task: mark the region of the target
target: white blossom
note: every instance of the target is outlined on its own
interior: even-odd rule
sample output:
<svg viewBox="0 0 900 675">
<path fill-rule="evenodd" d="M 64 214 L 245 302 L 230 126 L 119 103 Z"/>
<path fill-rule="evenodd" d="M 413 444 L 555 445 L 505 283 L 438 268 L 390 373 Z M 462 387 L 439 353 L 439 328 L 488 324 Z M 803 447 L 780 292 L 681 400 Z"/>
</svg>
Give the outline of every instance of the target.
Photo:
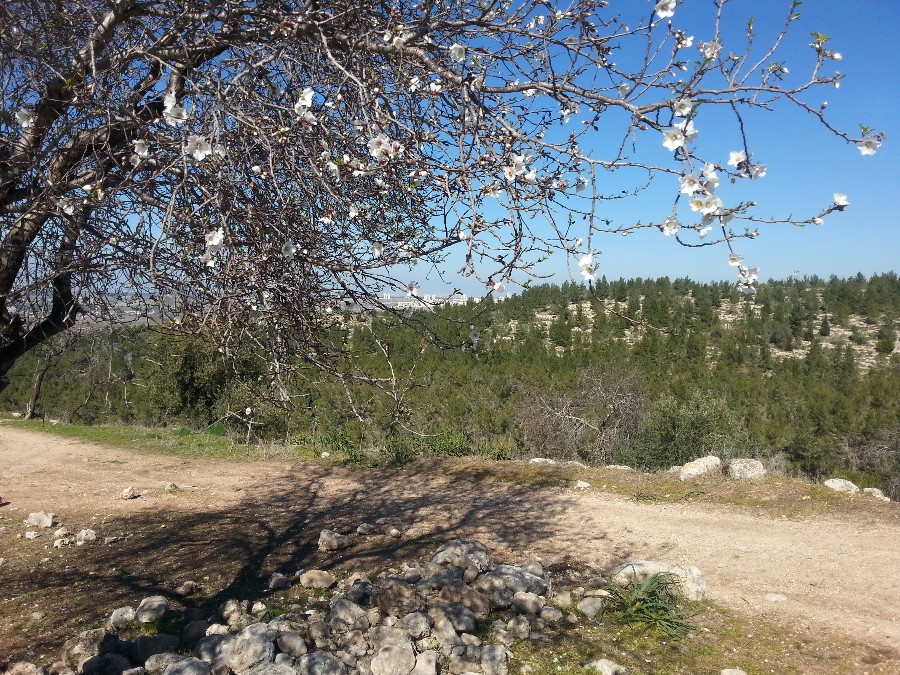
<svg viewBox="0 0 900 675">
<path fill-rule="evenodd" d="M 348 215 L 348 219 L 351 220 L 358 216 L 360 212 L 357 206 L 352 204 L 349 208 Z"/>
<path fill-rule="evenodd" d="M 146 158 L 149 154 L 149 146 L 147 142 L 142 139 L 138 139 L 133 142 L 134 153 L 141 158 Z"/>
<path fill-rule="evenodd" d="M 676 116 L 687 117 L 690 113 L 693 107 L 693 103 L 689 96 L 676 101 L 673 106 L 673 111 Z"/>
<path fill-rule="evenodd" d="M 405 292 L 407 297 L 412 297 L 418 295 L 420 290 L 419 286 L 414 282 L 409 282 L 405 287 Z"/>
<path fill-rule="evenodd" d="M 465 47 L 455 42 L 449 49 L 449 53 L 452 59 L 458 62 L 462 62 L 465 61 L 466 55 L 466 51 Z"/>
<path fill-rule="evenodd" d="M 210 143 L 206 138 L 193 134 L 188 136 L 187 143 L 185 150 L 186 154 L 191 155 L 195 160 L 199 161 L 203 160 L 212 153 L 212 147 Z"/>
<path fill-rule="evenodd" d="M 765 177 L 767 173 L 767 169 L 766 165 L 762 164 L 750 166 L 750 178 L 755 179 Z"/>
<path fill-rule="evenodd" d="M 624 98 L 628 93 L 630 89 L 630 85 L 626 83 L 621 83 L 615 86 L 619 97 Z"/>
<path fill-rule="evenodd" d="M 702 55 L 707 59 L 716 59 L 720 54 L 722 47 L 721 43 L 717 38 L 707 42 L 702 42 L 698 43 L 698 47 Z"/>
<path fill-rule="evenodd" d="M 697 230 L 698 235 L 701 239 L 706 237 L 711 231 L 713 227 L 706 225 Z"/>
<path fill-rule="evenodd" d="M 727 163 L 730 166 L 737 167 L 741 164 L 747 162 L 747 154 L 743 151 L 731 151 L 729 155 L 729 159 Z"/>
<path fill-rule="evenodd" d="M 291 259 L 295 257 L 296 251 L 296 247 L 294 243 L 290 240 L 285 240 L 281 248 L 281 254 L 286 258 Z"/>
<path fill-rule="evenodd" d="M 25 129 L 33 127 L 36 119 L 34 115 L 30 112 L 26 110 L 22 109 L 16 112 L 16 117 L 17 121 L 21 127 Z"/>
<path fill-rule="evenodd" d="M 700 180 L 699 176 L 695 173 L 690 173 L 680 177 L 680 192 L 684 194 L 691 195 L 703 189 L 704 187 Z"/>
<path fill-rule="evenodd" d="M 720 180 L 716 170 L 716 165 L 709 163 L 705 165 L 701 175 L 706 179 L 705 186 L 708 191 L 714 191 L 720 185 Z"/>
<path fill-rule="evenodd" d="M 674 215 L 666 218 L 660 228 L 664 235 L 669 236 L 677 234 L 680 229 L 681 225 L 680 221 Z"/>
<path fill-rule="evenodd" d="M 876 138 L 872 137 L 871 138 L 867 138 L 861 141 L 857 146 L 862 155 L 875 155 L 882 142 Z"/>
<path fill-rule="evenodd" d="M 222 228 L 208 232 L 205 236 L 205 242 L 208 250 L 216 251 L 222 246 L 224 239 L 224 232 Z"/>
<path fill-rule="evenodd" d="M 676 124 L 670 129 L 663 131 L 664 135 L 663 146 L 673 151 L 679 147 L 685 147 L 687 143 L 692 142 L 697 137 L 698 133 L 693 124 L 693 121 L 687 120 Z"/>
<path fill-rule="evenodd" d="M 584 190 L 588 186 L 589 182 L 587 178 L 581 176 L 576 179 L 576 191 L 580 192 Z"/>
<path fill-rule="evenodd" d="M 833 195 L 833 199 L 835 206 L 841 207 L 845 207 L 849 205 L 849 201 L 847 195 L 842 193 L 836 193 Z"/>
<path fill-rule="evenodd" d="M 308 87 L 303 90 L 294 106 L 294 110 L 297 116 L 304 117 L 312 106 L 314 95 L 314 89 Z"/>
<path fill-rule="evenodd" d="M 376 257 L 380 257 L 384 252 L 385 248 L 383 244 L 379 242 L 376 242 L 371 245 L 372 254 Z"/>
<path fill-rule="evenodd" d="M 697 211 L 705 215 L 709 215 L 714 214 L 722 208 L 723 204 L 722 199 L 713 194 L 708 195 L 703 195 L 692 198 L 689 203 L 692 210 Z"/>
<path fill-rule="evenodd" d="M 691 47 L 695 38 L 692 36 L 688 36 L 684 31 L 678 30 L 675 34 L 675 41 L 676 49 L 681 49 Z"/>
<path fill-rule="evenodd" d="M 728 263 L 730 266 L 737 267 L 742 264 L 742 257 L 734 253 L 730 253 L 728 260 Z"/>
<path fill-rule="evenodd" d="M 176 105 L 176 98 L 173 92 L 168 92 L 164 98 L 164 109 L 163 116 L 167 123 L 173 126 L 178 126 L 184 123 L 187 119 L 187 113 L 185 107 Z"/>
<path fill-rule="evenodd" d="M 676 0 L 660 0 L 656 3 L 655 10 L 657 16 L 661 19 L 673 17 L 676 6 Z"/>
<path fill-rule="evenodd" d="M 206 267 L 210 267 L 211 268 L 215 266 L 216 262 L 210 250 L 208 250 L 200 257 L 200 261 L 204 263 Z"/>
</svg>

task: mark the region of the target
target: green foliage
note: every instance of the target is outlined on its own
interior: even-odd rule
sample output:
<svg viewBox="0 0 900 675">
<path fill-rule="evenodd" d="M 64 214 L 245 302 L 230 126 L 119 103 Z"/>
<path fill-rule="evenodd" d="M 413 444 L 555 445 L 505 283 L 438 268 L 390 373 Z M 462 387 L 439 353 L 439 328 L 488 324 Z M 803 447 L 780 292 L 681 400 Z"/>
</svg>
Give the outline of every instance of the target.
<svg viewBox="0 0 900 675">
<path fill-rule="evenodd" d="M 686 401 L 670 396 L 663 397 L 651 406 L 638 431 L 633 447 L 621 451 L 619 461 L 629 461 L 632 465 L 649 470 L 665 469 L 674 465 L 681 465 L 703 456 L 714 455 L 725 458 L 737 455 L 750 456 L 755 454 L 752 439 L 741 421 L 729 408 L 724 400 L 696 394 Z"/>
<path fill-rule="evenodd" d="M 679 603 L 678 590 L 679 580 L 674 574 L 654 574 L 641 581 L 634 578 L 625 586 L 612 585 L 609 589 L 609 595 L 604 602 L 603 617 L 612 616 L 620 624 L 633 626 L 641 630 L 669 639 L 678 640 L 688 635 L 692 628 Z"/>
</svg>

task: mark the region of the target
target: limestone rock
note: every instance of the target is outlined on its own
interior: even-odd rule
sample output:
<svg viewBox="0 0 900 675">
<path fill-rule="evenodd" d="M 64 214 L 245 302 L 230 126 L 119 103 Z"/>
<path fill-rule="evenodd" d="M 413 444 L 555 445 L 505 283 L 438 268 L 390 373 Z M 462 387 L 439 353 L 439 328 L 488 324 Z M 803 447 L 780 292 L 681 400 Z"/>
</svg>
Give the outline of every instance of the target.
<svg viewBox="0 0 900 675">
<path fill-rule="evenodd" d="M 11 664 L 3 671 L 4 675 L 48 675 L 48 670 L 44 667 L 39 666 L 33 663 L 27 662 L 17 662 Z"/>
<path fill-rule="evenodd" d="M 671 574 L 677 577 L 679 582 L 679 591 L 686 600 L 701 600 L 705 596 L 706 588 L 706 580 L 702 572 L 695 566 L 652 561 L 639 560 L 620 565 L 611 571 L 611 582 L 621 586 L 627 586 L 635 577 L 639 583 L 655 574 Z"/>
<path fill-rule="evenodd" d="M 860 488 L 849 480 L 836 478 L 827 480 L 824 482 L 824 486 L 836 491 L 855 493 L 860 491 Z"/>
<path fill-rule="evenodd" d="M 218 645 L 211 666 L 214 672 L 223 666 L 228 668 L 237 675 L 247 675 L 252 669 L 261 664 L 274 662 L 275 646 L 264 634 L 260 634 L 252 625 L 238 634 L 225 637 Z"/>
<path fill-rule="evenodd" d="M 192 621 L 185 625 L 183 633 L 183 639 L 187 642 L 194 642 L 206 636 L 206 632 L 209 627 L 208 621 L 200 619 Z"/>
<path fill-rule="evenodd" d="M 270 577 L 267 584 L 267 588 L 270 590 L 277 590 L 289 588 L 291 584 L 289 578 L 278 572 L 274 572 Z"/>
<path fill-rule="evenodd" d="M 184 657 L 174 652 L 162 652 L 150 656 L 145 660 L 144 665 L 145 670 L 151 675 L 158 675 L 164 671 L 170 666 L 180 661 L 184 660 Z"/>
<path fill-rule="evenodd" d="M 416 664 L 416 658 L 411 643 L 403 645 L 388 645 L 380 648 L 372 660 L 370 667 L 372 675 L 408 675 Z"/>
<path fill-rule="evenodd" d="M 485 675 L 508 675 L 508 656 L 505 647 L 498 645 L 488 645 L 481 648 L 481 668 Z"/>
<path fill-rule="evenodd" d="M 530 458 L 529 463 L 537 464 L 550 465 L 557 464 L 556 460 L 540 457 Z"/>
<path fill-rule="evenodd" d="M 883 501 L 887 502 L 891 501 L 889 497 L 885 496 L 881 490 L 877 488 L 863 488 L 863 492 Z"/>
<path fill-rule="evenodd" d="M 135 620 L 135 610 L 132 606 L 119 607 L 111 613 L 108 623 L 111 627 L 117 630 L 125 628 Z"/>
<path fill-rule="evenodd" d="M 738 669 L 734 669 L 728 668 L 730 669 L 724 669 L 721 671 L 721 675 L 748 675 L 745 671 Z"/>
<path fill-rule="evenodd" d="M 626 675 L 627 672 L 625 668 L 608 659 L 600 659 L 584 665 L 586 669 L 593 670 L 602 675 Z"/>
<path fill-rule="evenodd" d="M 755 480 L 764 477 L 767 473 L 765 468 L 760 460 L 741 458 L 736 458 L 728 461 L 726 465 L 726 475 L 730 478 L 736 480 Z"/>
<path fill-rule="evenodd" d="M 591 487 L 591 484 L 583 480 L 577 480 L 574 485 L 575 488 L 581 490 L 587 489 Z"/>
<path fill-rule="evenodd" d="M 333 530 L 323 529 L 320 533 L 318 544 L 319 550 L 326 551 L 334 551 L 349 547 L 353 542 L 352 538 Z"/>
<path fill-rule="evenodd" d="M 319 651 L 300 657 L 294 665 L 294 669 L 298 675 L 348 675 L 347 667 L 339 660 L 330 654 Z"/>
<path fill-rule="evenodd" d="M 470 566 L 474 566 L 478 571 L 484 571 L 490 568 L 491 562 L 487 549 L 481 542 L 465 539 L 455 539 L 444 544 L 432 555 L 431 562 L 441 565 L 449 565 L 465 569 Z"/>
<path fill-rule="evenodd" d="M 477 619 L 485 619 L 489 615 L 490 609 L 490 601 L 488 597 L 460 581 L 454 583 L 448 584 L 443 587 L 440 594 L 441 599 L 447 602 L 457 602 L 463 604 L 471 610 Z"/>
<path fill-rule="evenodd" d="M 97 538 L 95 531 L 91 529 L 82 529 L 77 533 L 75 537 L 75 541 L 76 545 L 83 545 L 83 544 L 95 541 Z"/>
<path fill-rule="evenodd" d="M 431 650 L 427 650 L 420 653 L 416 656 L 416 661 L 415 666 L 409 675 L 437 675 L 438 659 L 438 652 Z"/>
<path fill-rule="evenodd" d="M 28 517 L 25 521 L 25 525 L 32 527 L 49 528 L 54 526 L 55 514 L 42 511 L 30 513 Z"/>
<path fill-rule="evenodd" d="M 128 500 L 137 498 L 141 496 L 133 486 L 129 486 L 123 490 L 120 494 L 120 498 L 123 499 Z"/>
<path fill-rule="evenodd" d="M 80 672 L 83 664 L 90 659 L 112 650 L 120 644 L 117 637 L 103 629 L 94 629 L 81 632 L 64 643 L 62 654 L 62 661 L 76 672 Z"/>
<path fill-rule="evenodd" d="M 604 600 L 602 597 L 586 597 L 576 604 L 578 611 L 588 618 L 594 618 L 603 610 Z"/>
<path fill-rule="evenodd" d="M 336 583 L 335 577 L 327 571 L 319 570 L 309 570 L 300 576 L 300 583 L 304 588 L 325 589 L 329 588 Z"/>
<path fill-rule="evenodd" d="M 33 540 L 37 538 L 38 538 L 39 534 L 38 532 L 33 530 L 28 530 L 30 531 L 26 531 L 24 536 L 26 540 Z"/>
<path fill-rule="evenodd" d="M 136 620 L 142 623 L 150 623 L 159 619 L 165 614 L 169 607 L 168 600 L 163 596 L 150 596 L 142 600 L 135 611 L 135 616 Z"/>
<path fill-rule="evenodd" d="M 303 638 L 299 633 L 291 631 L 285 631 L 277 639 L 278 648 L 284 653 L 296 658 L 303 656 L 307 653 L 307 645 Z"/>
<path fill-rule="evenodd" d="M 180 641 L 178 637 L 174 635 L 164 634 L 157 634 L 155 635 L 147 635 L 138 637 L 131 646 L 131 653 L 135 662 L 143 664 L 151 657 L 158 654 L 173 653 L 177 651 Z"/>
<path fill-rule="evenodd" d="M 683 481 L 709 474 L 721 472 L 722 464 L 721 460 L 715 456 L 706 456 L 687 463 L 680 468 L 679 473 L 679 479 Z"/>
<path fill-rule="evenodd" d="M 545 598 L 534 593 L 522 592 L 517 592 L 513 595 L 512 604 L 513 608 L 519 611 L 531 614 L 539 614 L 546 603 Z"/>
<path fill-rule="evenodd" d="M 386 614 L 399 618 L 407 614 L 420 610 L 425 605 L 425 599 L 414 586 L 398 580 L 389 580 L 375 589 L 372 599 L 372 604 Z"/>
<path fill-rule="evenodd" d="M 210 666 L 206 663 L 194 657 L 190 657 L 179 661 L 170 665 L 163 671 L 163 675 L 210 675 L 211 671 Z"/>
</svg>

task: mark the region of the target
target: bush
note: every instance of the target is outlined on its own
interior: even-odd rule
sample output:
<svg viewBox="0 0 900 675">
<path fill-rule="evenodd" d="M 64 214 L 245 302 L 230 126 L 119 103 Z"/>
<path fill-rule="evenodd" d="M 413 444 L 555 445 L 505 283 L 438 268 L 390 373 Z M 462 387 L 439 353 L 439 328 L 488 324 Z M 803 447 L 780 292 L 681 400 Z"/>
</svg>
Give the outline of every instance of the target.
<svg viewBox="0 0 900 675">
<path fill-rule="evenodd" d="M 609 595 L 604 606 L 604 615 L 611 613 L 615 615 L 618 622 L 624 625 L 629 625 L 671 639 L 679 639 L 685 637 L 692 628 L 680 607 L 676 590 L 679 582 L 675 575 L 667 574 L 653 574 L 641 582 L 634 579 L 625 587 L 615 586 L 609 588 Z"/>
<path fill-rule="evenodd" d="M 683 464 L 706 455 L 716 455 L 723 459 L 735 456 L 751 456 L 756 454 L 756 448 L 744 424 L 722 399 L 708 398 L 697 393 L 684 403 L 673 397 L 664 397 L 651 406 L 638 431 L 637 438 L 632 446 L 617 449 L 615 460 L 648 470 L 659 470 Z"/>
</svg>

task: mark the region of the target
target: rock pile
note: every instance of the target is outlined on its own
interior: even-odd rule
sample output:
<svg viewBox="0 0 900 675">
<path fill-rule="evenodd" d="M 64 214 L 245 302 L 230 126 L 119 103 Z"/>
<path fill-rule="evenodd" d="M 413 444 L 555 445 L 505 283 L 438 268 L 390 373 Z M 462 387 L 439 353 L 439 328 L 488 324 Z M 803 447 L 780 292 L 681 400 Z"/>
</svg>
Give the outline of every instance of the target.
<svg viewBox="0 0 900 675">
<path fill-rule="evenodd" d="M 546 641 L 543 631 L 556 622 L 578 622 L 577 612 L 592 618 L 601 611 L 607 590 L 554 590 L 540 562 L 519 566 L 494 563 L 486 547 L 475 540 L 457 539 L 443 544 L 426 562 L 414 563 L 371 579 L 356 573 L 340 581 L 327 571 L 313 569 L 293 578 L 278 574 L 271 577 L 268 586 L 281 588 L 294 582 L 310 590 L 308 603 L 292 605 L 284 612 L 261 601 L 227 600 L 212 614 L 191 608 L 177 617 L 164 596 L 145 597 L 136 607 L 121 607 L 112 612 L 105 627 L 83 632 L 65 642 L 61 660 L 48 668 L 22 663 L 11 665 L 13 675 L 438 675 L 508 675 L 511 644 L 516 640 Z M 625 673 L 621 666 L 602 658 L 583 667 L 602 673 Z M 704 585 L 696 568 L 663 566 L 669 571 L 682 574 L 687 582 Z M 152 624 L 181 627 L 176 631 L 147 635 L 136 627 Z M 334 533 L 327 531 L 321 541 L 331 543 Z M 642 568 L 661 563 L 635 563 Z"/>
</svg>

